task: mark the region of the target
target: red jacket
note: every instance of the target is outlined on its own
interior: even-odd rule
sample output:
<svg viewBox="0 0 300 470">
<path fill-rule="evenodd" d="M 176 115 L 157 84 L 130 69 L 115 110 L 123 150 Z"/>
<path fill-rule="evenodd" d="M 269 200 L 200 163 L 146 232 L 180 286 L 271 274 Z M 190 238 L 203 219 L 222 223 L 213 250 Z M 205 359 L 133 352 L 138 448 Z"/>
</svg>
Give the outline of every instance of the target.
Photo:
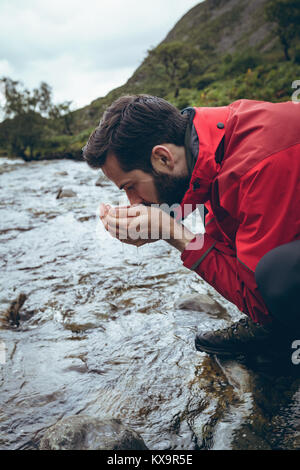
<svg viewBox="0 0 300 470">
<path fill-rule="evenodd" d="M 182 253 L 182 261 L 187 268 L 194 270 L 223 296 L 252 318 L 255 322 L 266 323 L 270 320 L 269 313 L 256 285 L 254 273 L 259 260 L 270 250 L 278 246 L 300 238 L 300 104 L 290 102 L 277 104 L 245 100 L 239 100 L 225 107 L 211 108 L 192 108 L 194 116 L 192 121 L 193 141 L 189 143 L 195 148 L 196 141 L 198 156 L 192 175 L 189 188 L 180 205 L 190 204 L 195 208 L 197 204 L 204 204 L 209 211 L 205 219 L 205 227 L 204 244 L 202 248 L 193 250 L 187 249 Z"/>
</svg>

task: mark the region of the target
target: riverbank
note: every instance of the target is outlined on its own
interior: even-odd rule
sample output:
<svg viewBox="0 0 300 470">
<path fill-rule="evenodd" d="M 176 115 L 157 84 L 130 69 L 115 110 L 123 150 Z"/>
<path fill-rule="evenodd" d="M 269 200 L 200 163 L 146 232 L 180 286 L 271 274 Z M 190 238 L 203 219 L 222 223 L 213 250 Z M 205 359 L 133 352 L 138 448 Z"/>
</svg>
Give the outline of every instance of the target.
<svg viewBox="0 0 300 470">
<path fill-rule="evenodd" d="M 32 151 L 30 152 L 28 147 L 22 154 L 15 155 L 3 145 L 3 146 L 0 150 L 0 162 L 2 158 L 22 158 L 25 162 L 51 160 L 59 160 L 63 159 L 67 160 L 82 161 L 82 149 L 86 143 L 93 129 L 94 128 L 88 128 L 80 132 L 77 132 L 71 135 L 52 135 L 53 131 L 47 135 L 47 131 L 43 140 L 35 145 Z"/>
<path fill-rule="evenodd" d="M 68 160 L 79 161 L 83 161 L 82 153 L 81 149 L 77 151 L 69 152 L 63 152 L 59 153 L 59 152 L 52 153 L 38 154 L 35 156 L 31 158 L 29 156 L 25 156 L 21 157 L 25 162 L 39 161 Z"/>
</svg>

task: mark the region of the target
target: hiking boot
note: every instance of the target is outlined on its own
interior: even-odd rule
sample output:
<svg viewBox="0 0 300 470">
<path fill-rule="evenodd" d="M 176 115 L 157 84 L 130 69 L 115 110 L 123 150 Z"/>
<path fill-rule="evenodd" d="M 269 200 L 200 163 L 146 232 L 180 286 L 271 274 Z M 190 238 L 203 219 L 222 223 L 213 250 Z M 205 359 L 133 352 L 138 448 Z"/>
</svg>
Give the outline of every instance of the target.
<svg viewBox="0 0 300 470">
<path fill-rule="evenodd" d="M 253 353 L 270 352 L 290 351 L 291 345 L 290 341 L 281 326 L 280 327 L 274 322 L 263 326 L 253 322 L 249 317 L 245 317 L 228 327 L 220 330 L 200 333 L 196 334 L 195 342 L 196 350 L 222 356 L 230 356 Z"/>
</svg>

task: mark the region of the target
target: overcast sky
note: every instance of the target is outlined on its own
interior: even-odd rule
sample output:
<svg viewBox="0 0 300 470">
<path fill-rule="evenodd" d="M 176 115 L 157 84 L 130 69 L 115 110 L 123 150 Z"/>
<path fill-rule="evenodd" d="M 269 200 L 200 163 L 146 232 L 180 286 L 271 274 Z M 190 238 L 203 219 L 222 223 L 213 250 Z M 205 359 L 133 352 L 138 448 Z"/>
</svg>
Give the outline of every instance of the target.
<svg viewBox="0 0 300 470">
<path fill-rule="evenodd" d="M 89 104 L 93 100 L 108 93 L 112 89 L 125 83 L 146 56 L 148 49 L 160 43 L 175 24 L 188 10 L 200 2 L 200 0 L 20 0 L 0 0 L 0 76 L 7 76 L 23 82 L 26 87 L 31 88 L 38 86 L 41 81 L 45 81 L 52 87 L 55 102 L 71 100 L 73 109 Z"/>
</svg>

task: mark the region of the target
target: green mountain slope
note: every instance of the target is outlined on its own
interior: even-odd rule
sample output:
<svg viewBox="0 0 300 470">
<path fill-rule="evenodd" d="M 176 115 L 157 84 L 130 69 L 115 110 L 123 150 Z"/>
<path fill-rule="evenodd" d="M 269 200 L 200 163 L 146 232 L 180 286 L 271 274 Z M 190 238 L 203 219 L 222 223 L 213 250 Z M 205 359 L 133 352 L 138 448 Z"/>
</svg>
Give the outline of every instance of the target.
<svg viewBox="0 0 300 470">
<path fill-rule="evenodd" d="M 264 11 L 267 0 L 206 0 L 193 8 L 180 20 L 168 34 L 163 43 L 170 43 L 176 40 L 197 48 L 206 55 L 202 73 L 198 74 L 198 86 L 180 90 L 179 99 L 174 100 L 168 83 L 153 64 L 149 55 L 125 85 L 114 90 L 105 97 L 96 99 L 88 106 L 75 112 L 76 124 L 80 130 L 97 124 L 106 106 L 121 94 L 130 93 L 143 93 L 156 94 L 166 98 L 181 107 L 191 104 L 204 105 L 222 105 L 239 98 L 263 99 L 275 101 L 290 99 L 292 81 L 300 77 L 299 64 L 285 62 L 279 39 L 273 31 L 273 25 L 266 21 Z"/>
</svg>

